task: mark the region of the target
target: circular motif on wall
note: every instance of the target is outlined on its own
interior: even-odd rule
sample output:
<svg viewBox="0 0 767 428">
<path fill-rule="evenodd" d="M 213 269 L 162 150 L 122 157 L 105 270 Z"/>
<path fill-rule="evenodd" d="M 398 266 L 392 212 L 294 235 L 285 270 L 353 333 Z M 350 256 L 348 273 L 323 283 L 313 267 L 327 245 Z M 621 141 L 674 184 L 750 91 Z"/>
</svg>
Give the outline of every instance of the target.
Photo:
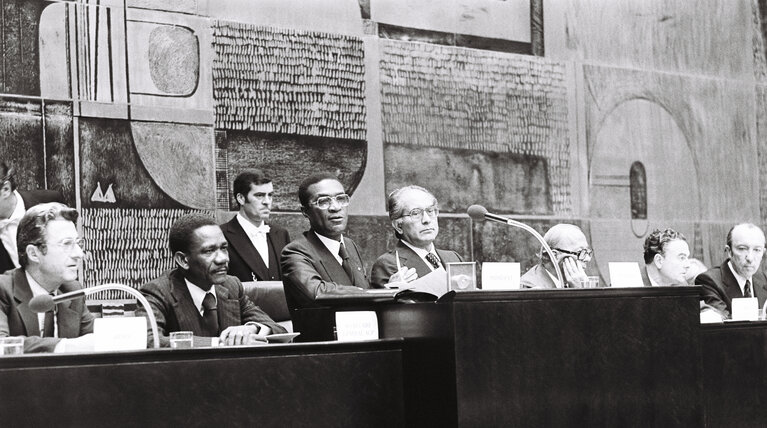
<svg viewBox="0 0 767 428">
<path fill-rule="evenodd" d="M 148 52 L 149 66 L 152 81 L 159 90 L 165 93 L 180 96 L 188 96 L 194 93 L 198 83 L 199 75 L 199 42 L 192 29 L 175 26 L 159 26 L 152 30 L 149 36 Z"/>
</svg>

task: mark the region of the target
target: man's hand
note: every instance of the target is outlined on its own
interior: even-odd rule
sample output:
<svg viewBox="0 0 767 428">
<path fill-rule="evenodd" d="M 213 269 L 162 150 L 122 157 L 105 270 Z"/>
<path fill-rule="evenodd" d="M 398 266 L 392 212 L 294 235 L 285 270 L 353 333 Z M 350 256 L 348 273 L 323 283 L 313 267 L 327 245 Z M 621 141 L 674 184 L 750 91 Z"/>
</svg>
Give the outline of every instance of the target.
<svg viewBox="0 0 767 428">
<path fill-rule="evenodd" d="M 581 288 L 581 281 L 588 278 L 582 265 L 572 257 L 566 257 L 561 264 L 563 272 L 564 280 L 568 283 L 570 288 Z"/>
<path fill-rule="evenodd" d="M 240 326 L 233 326 L 229 327 L 222 332 L 219 337 L 219 342 L 220 346 L 234 346 L 251 345 L 266 342 L 265 333 L 264 335 L 258 334 L 265 330 L 256 324 L 247 324 Z"/>
<path fill-rule="evenodd" d="M 386 286 L 388 288 L 400 288 L 402 289 L 409 288 L 404 284 L 413 281 L 418 278 L 415 268 L 410 268 L 403 266 L 395 273 L 391 276 Z"/>
<path fill-rule="evenodd" d="M 54 353 L 78 353 L 93 352 L 95 348 L 95 340 L 93 332 L 76 338 L 62 339 L 54 349 Z"/>
</svg>

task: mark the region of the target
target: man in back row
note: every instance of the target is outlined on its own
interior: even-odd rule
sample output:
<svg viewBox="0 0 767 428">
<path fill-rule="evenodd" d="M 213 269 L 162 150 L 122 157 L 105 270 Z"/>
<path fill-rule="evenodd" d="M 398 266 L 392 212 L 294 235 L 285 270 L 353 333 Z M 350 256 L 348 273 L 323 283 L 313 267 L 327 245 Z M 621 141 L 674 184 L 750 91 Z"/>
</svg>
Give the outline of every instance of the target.
<svg viewBox="0 0 767 428">
<path fill-rule="evenodd" d="M 727 317 L 731 316 L 733 298 L 754 297 L 758 299 L 759 308 L 762 308 L 767 297 L 767 276 L 759 269 L 765 250 L 765 236 L 762 230 L 754 224 L 748 223 L 742 223 L 732 227 L 727 234 L 725 249 L 726 259 L 721 266 L 713 268 L 697 276 L 694 284 L 703 286 L 703 296 L 705 303 L 715 308 Z"/>
</svg>

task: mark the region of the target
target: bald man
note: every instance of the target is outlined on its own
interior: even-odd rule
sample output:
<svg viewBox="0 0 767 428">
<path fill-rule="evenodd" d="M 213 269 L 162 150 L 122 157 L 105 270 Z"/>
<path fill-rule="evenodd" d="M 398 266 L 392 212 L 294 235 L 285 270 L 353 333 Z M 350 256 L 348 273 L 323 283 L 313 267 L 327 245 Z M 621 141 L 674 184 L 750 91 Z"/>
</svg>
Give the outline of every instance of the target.
<svg viewBox="0 0 767 428">
<path fill-rule="evenodd" d="M 520 277 L 520 288 L 581 288 L 580 281 L 587 279 L 585 268 L 591 260 L 593 252 L 589 246 L 585 235 L 578 226 L 570 224 L 557 224 L 548 230 L 543 238 L 550 247 L 555 257 L 555 262 L 559 265 L 565 284 L 559 284 L 554 266 L 547 252 L 542 248 L 539 254 L 540 262 Z"/>
</svg>

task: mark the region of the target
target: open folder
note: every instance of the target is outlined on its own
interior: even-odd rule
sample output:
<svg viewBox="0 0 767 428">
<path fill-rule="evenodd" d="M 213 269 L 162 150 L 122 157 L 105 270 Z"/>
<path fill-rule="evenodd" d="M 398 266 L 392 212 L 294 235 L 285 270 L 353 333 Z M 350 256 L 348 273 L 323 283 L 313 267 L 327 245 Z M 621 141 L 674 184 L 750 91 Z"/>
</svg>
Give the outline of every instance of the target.
<svg viewBox="0 0 767 428">
<path fill-rule="evenodd" d="M 319 291 L 315 302 L 331 305 L 338 305 L 369 302 L 425 302 L 436 301 L 445 296 L 445 300 L 455 293 L 448 293 L 447 277 L 445 270 L 439 269 L 408 283 L 396 283 L 402 287 L 379 289 L 370 289 L 353 292 L 346 290 L 342 293 L 332 291 L 328 292 Z"/>
</svg>

